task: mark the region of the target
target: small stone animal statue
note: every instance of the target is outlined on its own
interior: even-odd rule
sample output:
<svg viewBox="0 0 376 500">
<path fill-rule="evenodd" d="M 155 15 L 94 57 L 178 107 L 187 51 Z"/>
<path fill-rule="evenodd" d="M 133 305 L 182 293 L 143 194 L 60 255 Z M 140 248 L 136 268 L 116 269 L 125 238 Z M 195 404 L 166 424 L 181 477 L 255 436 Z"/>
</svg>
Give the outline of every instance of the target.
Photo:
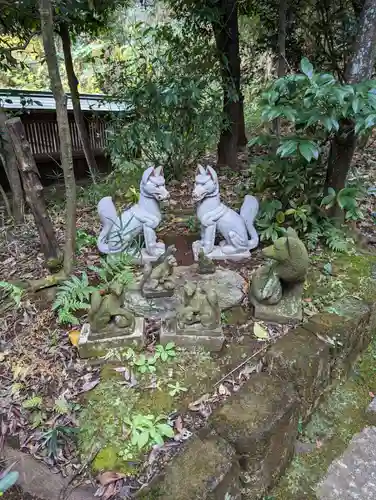
<svg viewBox="0 0 376 500">
<path fill-rule="evenodd" d="M 116 253 L 125 251 L 139 234 L 143 233 L 145 242 L 146 252 L 151 256 L 157 256 L 161 254 L 165 251 L 165 244 L 157 241 L 155 230 L 161 222 L 161 215 L 159 203 L 168 199 L 170 195 L 165 186 L 165 180 L 162 167 L 150 167 L 144 171 L 140 185 L 140 197 L 138 203 L 130 207 L 119 216 L 117 214 L 116 209 L 111 197 L 105 197 L 100 200 L 98 204 L 98 213 L 102 226 L 101 232 L 97 241 L 97 246 L 100 252 L 105 254 Z"/>
<path fill-rule="evenodd" d="M 259 238 L 254 226 L 254 221 L 258 212 L 259 204 L 256 198 L 250 195 L 246 195 L 239 214 L 221 202 L 220 198 L 218 178 L 214 169 L 209 166 L 205 168 L 199 164 L 192 196 L 193 202 L 197 204 L 197 216 L 201 224 L 201 238 L 199 242 L 195 242 L 193 246 L 198 246 L 203 249 L 205 255 L 210 254 L 214 249 L 216 230 L 222 235 L 224 239 L 219 246 L 221 253 L 227 255 L 232 255 L 246 252 L 257 247 L 259 242 Z"/>
<path fill-rule="evenodd" d="M 114 282 L 109 289 L 109 293 L 102 295 L 99 290 L 93 291 L 91 298 L 91 306 L 88 315 L 89 322 L 93 331 L 99 331 L 107 327 L 112 320 L 116 317 L 116 325 L 120 328 L 126 328 L 133 329 L 135 323 L 135 319 L 133 314 L 122 307 L 123 301 L 123 285 Z"/>
<path fill-rule="evenodd" d="M 186 282 L 183 289 L 183 305 L 178 314 L 178 321 L 180 326 L 188 325 L 199 324 L 207 328 L 217 328 L 220 324 L 220 309 L 216 292 L 208 287 L 199 287 L 196 283 Z"/>
<path fill-rule="evenodd" d="M 176 248 L 172 245 L 167 248 L 164 254 L 159 257 L 155 263 L 150 263 L 145 266 L 143 278 L 140 285 L 142 295 L 146 297 L 167 296 L 172 296 L 175 288 L 175 283 L 173 275 L 173 271 L 177 264 L 174 254 L 176 253 Z"/>
<path fill-rule="evenodd" d="M 201 274 L 214 274 L 216 269 L 216 267 L 215 263 L 211 259 L 206 256 L 202 248 L 201 248 L 198 255 L 198 273 Z"/>
<path fill-rule="evenodd" d="M 272 264 L 267 264 L 258 269 L 253 277 L 250 290 L 250 294 L 259 302 L 267 304 L 277 304 L 282 298 L 284 286 L 287 286 L 304 282 L 307 274 L 309 263 L 308 253 L 304 244 L 299 238 L 297 234 L 292 228 L 288 228 L 285 236 L 278 238 L 273 245 L 263 249 L 264 256 L 273 260 Z"/>
</svg>

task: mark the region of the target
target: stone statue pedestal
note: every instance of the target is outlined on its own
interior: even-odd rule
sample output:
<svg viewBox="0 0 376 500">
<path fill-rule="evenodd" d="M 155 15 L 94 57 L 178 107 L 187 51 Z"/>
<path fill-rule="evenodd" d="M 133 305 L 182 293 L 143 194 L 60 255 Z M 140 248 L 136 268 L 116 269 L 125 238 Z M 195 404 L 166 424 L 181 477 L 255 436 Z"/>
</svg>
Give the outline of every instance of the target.
<svg viewBox="0 0 376 500">
<path fill-rule="evenodd" d="M 254 309 L 253 315 L 255 319 L 272 323 L 281 324 L 293 324 L 300 323 L 303 318 L 303 310 L 302 299 L 304 288 L 304 286 L 301 282 L 290 286 L 284 290 L 281 300 L 277 304 L 271 305 L 258 302 L 253 295 L 249 292 L 249 302 L 253 305 Z"/>
<path fill-rule="evenodd" d="M 226 260 L 231 261 L 240 261 L 247 260 L 251 258 L 251 254 L 250 250 L 239 253 L 230 254 L 226 254 L 222 252 L 221 245 L 215 245 L 213 251 L 208 254 L 205 254 L 205 256 L 212 260 L 222 261 Z M 199 261 L 199 254 L 201 247 L 200 241 L 195 241 L 192 245 L 193 256 L 195 261 Z"/>
<path fill-rule="evenodd" d="M 165 345 L 169 342 L 174 342 L 178 347 L 190 348 L 198 346 L 201 346 L 212 352 L 219 352 L 222 348 L 225 338 L 223 334 L 222 328 L 220 325 L 216 328 L 209 328 L 205 327 L 201 324 L 185 325 L 184 327 L 180 327 L 176 318 L 173 318 L 162 321 L 161 325 L 160 340 L 161 345 Z"/>
<path fill-rule="evenodd" d="M 160 244 L 160 248 L 158 248 L 158 253 L 157 251 L 156 255 L 151 255 L 147 252 L 145 248 L 142 248 L 139 253 L 138 253 L 134 256 L 132 260 L 135 265 L 140 265 L 140 266 L 153 262 L 157 261 L 160 256 L 165 252 L 165 247 L 164 245 L 162 249 L 162 243 L 158 243 Z"/>
<path fill-rule="evenodd" d="M 119 348 L 136 345 L 142 347 L 144 343 L 144 318 L 139 317 L 135 317 L 135 323 L 133 329 L 118 327 L 115 322 L 110 324 L 105 328 L 97 332 L 92 331 L 90 323 L 85 323 L 81 329 L 78 344 L 78 349 L 80 357 L 85 359 L 90 358 L 98 358 L 106 355 L 109 349 Z"/>
</svg>

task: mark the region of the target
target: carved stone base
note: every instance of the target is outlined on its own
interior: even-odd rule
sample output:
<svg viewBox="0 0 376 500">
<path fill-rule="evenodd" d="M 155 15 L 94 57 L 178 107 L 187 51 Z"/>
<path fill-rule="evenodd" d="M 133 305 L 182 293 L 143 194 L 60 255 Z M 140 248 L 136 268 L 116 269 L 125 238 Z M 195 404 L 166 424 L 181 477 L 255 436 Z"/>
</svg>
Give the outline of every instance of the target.
<svg viewBox="0 0 376 500">
<path fill-rule="evenodd" d="M 91 327 L 89 323 L 85 323 L 82 327 L 78 343 L 78 350 L 81 358 L 96 358 L 104 356 L 110 348 L 111 349 L 137 345 L 141 347 L 144 343 L 144 318 L 136 317 L 133 330 L 117 327 L 115 323 L 98 332 L 91 331 Z"/>
<path fill-rule="evenodd" d="M 151 255 L 147 252 L 145 248 L 141 249 L 140 253 L 137 255 L 132 259 L 134 264 L 137 265 L 143 265 L 151 262 L 155 262 L 165 251 L 165 247 L 159 247 L 158 250 L 157 255 Z"/>
<path fill-rule="evenodd" d="M 200 324 L 189 325 L 182 328 L 178 325 L 176 318 L 163 321 L 161 325 L 160 340 L 161 345 L 165 345 L 169 342 L 173 342 L 178 346 L 187 348 L 201 346 L 212 352 L 217 352 L 221 350 L 225 339 L 221 326 L 213 329 L 207 328 Z"/>
<path fill-rule="evenodd" d="M 214 246 L 213 251 L 206 255 L 209 259 L 216 260 L 240 261 L 249 259 L 251 258 L 251 254 L 249 250 L 240 253 L 232 254 L 226 254 L 222 252 L 221 246 Z M 198 261 L 199 252 L 201 248 L 201 245 L 199 241 L 195 241 L 192 245 L 192 249 L 195 261 Z"/>
<path fill-rule="evenodd" d="M 303 308 L 302 304 L 303 284 L 297 284 L 290 287 L 288 290 L 284 291 L 282 298 L 276 305 L 270 305 L 261 303 L 256 300 L 250 292 L 249 297 L 249 301 L 254 307 L 254 311 L 253 315 L 255 319 L 278 324 L 291 324 L 300 323 L 303 318 Z"/>
</svg>

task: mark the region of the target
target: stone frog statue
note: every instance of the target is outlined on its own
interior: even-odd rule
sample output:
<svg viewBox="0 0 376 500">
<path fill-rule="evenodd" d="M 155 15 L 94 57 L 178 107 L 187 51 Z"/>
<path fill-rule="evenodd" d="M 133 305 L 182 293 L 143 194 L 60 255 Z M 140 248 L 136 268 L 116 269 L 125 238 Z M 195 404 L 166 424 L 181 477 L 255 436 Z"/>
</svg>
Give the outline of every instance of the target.
<svg viewBox="0 0 376 500">
<path fill-rule="evenodd" d="M 186 282 L 183 289 L 183 305 L 178 314 L 178 321 L 180 326 L 198 324 L 208 328 L 217 328 L 220 324 L 220 310 L 217 293 L 208 287 L 203 286 L 199 287 L 196 283 Z"/>
<path fill-rule="evenodd" d="M 122 307 L 123 303 L 123 294 L 124 288 L 122 284 L 118 283 L 112 283 L 109 288 L 108 293 L 102 295 L 99 290 L 93 291 L 91 298 L 91 306 L 88 315 L 88 319 L 93 331 L 99 331 L 103 329 L 116 317 L 116 325 L 120 328 L 126 328 L 133 329 L 135 321 L 134 315 Z"/>
<path fill-rule="evenodd" d="M 254 297 L 258 302 L 266 304 L 277 304 L 281 299 L 283 294 L 284 288 L 304 282 L 307 274 L 309 262 L 308 253 L 304 244 L 299 238 L 294 229 L 288 228 L 285 236 L 279 238 L 270 246 L 262 250 L 265 257 L 272 259 L 272 263 L 266 264 L 257 270 L 252 280 L 250 291 L 250 295 Z"/>
</svg>

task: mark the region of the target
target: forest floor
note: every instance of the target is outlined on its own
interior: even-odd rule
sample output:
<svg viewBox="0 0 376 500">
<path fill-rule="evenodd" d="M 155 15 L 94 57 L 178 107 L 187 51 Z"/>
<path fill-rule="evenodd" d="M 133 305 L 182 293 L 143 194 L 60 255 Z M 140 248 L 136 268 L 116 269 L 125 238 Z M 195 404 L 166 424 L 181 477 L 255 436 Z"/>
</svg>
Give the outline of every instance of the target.
<svg viewBox="0 0 376 500">
<path fill-rule="evenodd" d="M 0 333 L 0 450 L 6 439 L 51 467 L 52 471 L 61 472 L 66 476 L 75 475 L 81 466 L 71 430 L 76 428 L 80 397 L 94 386 L 100 370 L 80 360 L 76 349 L 70 341 L 69 328 L 59 325 L 52 307 L 54 292 L 51 288 L 32 295 L 24 295 L 19 306 L 1 310 Z M 27 214 L 25 223 L 15 228 L 7 225 L 0 228 L 0 280 L 5 281 L 30 280 L 46 276 L 42 255 L 39 251 L 38 235 L 31 214 Z M 191 196 L 195 172 L 191 172 L 182 183 L 172 182 L 168 186 L 172 199 L 160 231 L 163 238 L 168 236 L 183 238 L 187 249 L 178 256 L 179 264 L 190 264 L 188 254 L 190 238 L 198 232 Z M 79 202 L 77 217 L 78 236 L 75 274 L 79 276 L 82 271 L 87 272 L 90 280 L 94 277 L 88 266 L 101 264 L 95 244 L 99 229 L 95 203 L 89 205 L 84 197 Z M 238 207 L 249 184 L 249 176 L 246 168 L 247 160 L 244 155 L 239 158 L 240 171 L 235 173 L 225 170 L 218 173 L 223 202 L 231 206 Z M 357 152 L 354 159 L 354 171 L 368 186 L 376 186 L 376 143 L 371 143 L 365 150 Z M 364 203 L 365 219 L 358 224 L 359 230 L 366 236 L 372 247 L 376 242 L 376 220 L 371 214 L 376 211 L 376 197 L 370 194 Z M 65 218 L 62 206 L 49 199 L 49 212 L 54 224 L 59 243 L 63 246 Z M 251 331 L 254 323 L 247 313 L 241 324 L 237 321 L 224 327 L 228 343 L 242 338 L 245 329 Z M 258 249 L 253 254 L 252 263 L 222 264 L 236 270 L 248 281 L 253 271 L 263 260 Z M 287 329 L 282 328 L 269 333 L 275 336 L 282 335 Z M 255 338 L 255 349 L 260 345 Z"/>
</svg>

